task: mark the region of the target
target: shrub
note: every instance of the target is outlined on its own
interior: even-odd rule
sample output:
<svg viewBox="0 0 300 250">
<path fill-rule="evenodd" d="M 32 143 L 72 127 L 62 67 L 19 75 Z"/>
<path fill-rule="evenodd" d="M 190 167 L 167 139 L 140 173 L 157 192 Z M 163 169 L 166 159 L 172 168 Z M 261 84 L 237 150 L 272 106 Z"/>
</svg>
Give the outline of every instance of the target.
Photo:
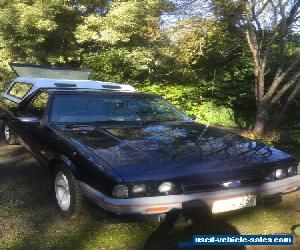
<svg viewBox="0 0 300 250">
<path fill-rule="evenodd" d="M 202 89 L 196 86 L 174 85 L 152 84 L 147 84 L 143 86 L 137 85 L 137 89 L 141 92 L 157 94 L 162 96 L 183 111 L 188 115 L 194 115 L 197 117 L 197 121 L 204 123 L 208 123 L 214 125 L 220 125 L 232 127 L 236 127 L 238 126 L 235 120 L 234 113 L 232 109 L 223 105 L 217 105 L 212 101 L 206 100 L 202 95 Z"/>
</svg>

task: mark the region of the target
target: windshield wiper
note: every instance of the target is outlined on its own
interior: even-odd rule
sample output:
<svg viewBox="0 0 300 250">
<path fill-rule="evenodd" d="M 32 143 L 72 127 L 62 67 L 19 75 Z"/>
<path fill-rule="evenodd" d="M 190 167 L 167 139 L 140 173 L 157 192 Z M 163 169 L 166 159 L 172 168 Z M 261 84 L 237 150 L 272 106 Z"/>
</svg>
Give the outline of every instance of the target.
<svg viewBox="0 0 300 250">
<path fill-rule="evenodd" d="M 94 121 L 90 123 L 97 124 L 137 124 L 143 122 L 141 121 L 122 121 L 110 120 L 112 121 L 106 120 L 108 121 Z"/>
<path fill-rule="evenodd" d="M 64 127 L 68 129 L 79 130 L 93 130 L 96 128 L 92 125 L 86 124 L 69 124 L 71 125 L 67 125 Z"/>
<path fill-rule="evenodd" d="M 108 121 L 94 121 L 90 123 L 95 124 L 127 124 L 143 124 L 160 123 L 177 122 L 179 122 L 179 120 L 141 120 L 125 121 L 127 120 L 122 121 L 110 120 L 112 121 L 106 120 Z"/>
</svg>

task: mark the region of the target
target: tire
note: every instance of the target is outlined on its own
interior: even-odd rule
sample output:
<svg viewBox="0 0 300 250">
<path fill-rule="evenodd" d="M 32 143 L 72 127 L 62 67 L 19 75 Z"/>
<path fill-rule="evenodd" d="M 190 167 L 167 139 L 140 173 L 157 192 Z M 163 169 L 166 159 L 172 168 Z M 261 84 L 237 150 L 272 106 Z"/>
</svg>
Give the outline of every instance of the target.
<svg viewBox="0 0 300 250">
<path fill-rule="evenodd" d="M 82 210 L 83 206 L 83 199 L 79 182 L 76 179 L 70 170 L 63 164 L 60 164 L 54 169 L 53 180 L 55 197 L 57 206 L 59 210 L 61 215 L 64 217 L 73 219 L 79 216 Z"/>
<path fill-rule="evenodd" d="M 18 137 L 12 133 L 8 125 L 6 124 L 4 124 L 3 128 L 3 132 L 5 140 L 5 142 L 9 145 L 18 145 L 20 144 L 19 141 Z"/>
</svg>

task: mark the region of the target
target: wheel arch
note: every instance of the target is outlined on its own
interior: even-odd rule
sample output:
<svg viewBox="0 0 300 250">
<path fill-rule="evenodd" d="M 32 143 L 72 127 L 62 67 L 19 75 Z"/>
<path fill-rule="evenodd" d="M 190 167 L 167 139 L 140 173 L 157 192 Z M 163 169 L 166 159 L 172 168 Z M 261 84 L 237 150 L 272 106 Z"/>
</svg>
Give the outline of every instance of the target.
<svg viewBox="0 0 300 250">
<path fill-rule="evenodd" d="M 0 126 L 1 132 L 4 132 L 4 127 L 5 121 L 2 119 L 0 119 Z"/>
<path fill-rule="evenodd" d="M 51 159 L 48 163 L 48 168 L 51 174 L 53 174 L 55 170 L 55 167 L 61 164 L 64 164 L 72 173 L 76 178 L 78 177 L 77 173 L 77 169 L 75 165 L 69 158 L 65 156 L 60 156 L 62 157 L 56 158 Z"/>
</svg>

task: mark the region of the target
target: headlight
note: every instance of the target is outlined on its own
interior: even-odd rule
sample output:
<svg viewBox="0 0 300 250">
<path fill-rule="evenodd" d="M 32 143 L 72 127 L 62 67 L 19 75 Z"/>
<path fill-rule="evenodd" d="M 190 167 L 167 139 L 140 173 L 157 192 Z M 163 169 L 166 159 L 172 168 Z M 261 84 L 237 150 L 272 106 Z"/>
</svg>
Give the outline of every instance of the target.
<svg viewBox="0 0 300 250">
<path fill-rule="evenodd" d="M 272 172 L 266 176 L 265 179 L 269 181 L 273 181 L 275 177 L 275 172 Z"/>
<path fill-rule="evenodd" d="M 113 196 L 116 198 L 127 198 L 129 194 L 128 189 L 129 188 L 125 185 L 118 185 L 114 187 L 113 190 Z"/>
<path fill-rule="evenodd" d="M 134 184 L 131 190 L 132 193 L 134 194 L 138 194 L 143 193 L 147 191 L 147 187 L 146 184 L 136 184 L 135 186 Z"/>
<path fill-rule="evenodd" d="M 292 175 L 296 175 L 297 173 L 297 168 L 293 167 L 289 167 L 287 172 L 289 176 L 290 175 L 291 176 Z"/>
<path fill-rule="evenodd" d="M 275 172 L 275 176 L 278 180 L 279 179 L 283 178 L 286 174 L 283 169 L 277 169 Z"/>
<path fill-rule="evenodd" d="M 168 193 L 172 191 L 174 189 L 175 185 L 171 182 L 165 182 L 161 184 L 160 184 L 158 188 L 158 191 L 161 193 Z"/>
</svg>

